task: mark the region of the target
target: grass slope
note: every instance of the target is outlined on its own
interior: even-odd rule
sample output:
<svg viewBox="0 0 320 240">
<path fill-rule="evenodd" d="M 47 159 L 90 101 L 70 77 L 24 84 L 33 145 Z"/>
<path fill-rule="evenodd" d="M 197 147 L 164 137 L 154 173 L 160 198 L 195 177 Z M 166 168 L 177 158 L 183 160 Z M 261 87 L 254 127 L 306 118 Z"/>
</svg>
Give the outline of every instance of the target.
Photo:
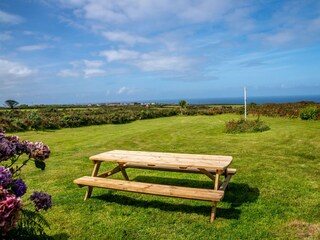
<svg viewBox="0 0 320 240">
<path fill-rule="evenodd" d="M 239 117 L 232 115 L 187 117 L 183 116 L 139 121 L 124 125 L 107 125 L 42 132 L 27 132 L 17 134 L 23 139 L 43 141 L 51 147 L 52 154 L 47 163 L 47 169 L 42 172 L 32 166 L 27 166 L 23 173 L 29 187 L 29 194 L 35 189 L 48 191 L 53 197 L 54 204 L 53 209 L 43 214 L 52 226 L 46 233 L 56 239 L 212 239 L 317 239 L 320 235 L 320 189 L 319 184 L 320 162 L 320 125 L 318 121 L 303 121 L 295 119 L 271 118 L 262 118 L 271 127 L 270 131 L 251 134 L 224 134 L 225 122 Z M 90 174 L 93 166 L 87 157 L 111 149 L 117 149 L 231 155 L 235 158 L 231 166 L 238 169 L 238 173 L 231 179 L 230 188 L 223 201 L 218 204 L 217 217 L 213 225 L 209 223 L 210 203 L 206 202 L 160 197 L 100 189 L 94 189 L 92 198 L 83 203 L 85 188 L 79 188 L 72 183 L 73 179 Z M 211 187 L 213 185 L 206 176 L 188 174 L 129 169 L 128 174 L 132 180 L 174 184 L 185 186 Z M 113 177 L 121 179 L 121 173 Z M 109 164 L 104 169 L 113 167 Z"/>
</svg>

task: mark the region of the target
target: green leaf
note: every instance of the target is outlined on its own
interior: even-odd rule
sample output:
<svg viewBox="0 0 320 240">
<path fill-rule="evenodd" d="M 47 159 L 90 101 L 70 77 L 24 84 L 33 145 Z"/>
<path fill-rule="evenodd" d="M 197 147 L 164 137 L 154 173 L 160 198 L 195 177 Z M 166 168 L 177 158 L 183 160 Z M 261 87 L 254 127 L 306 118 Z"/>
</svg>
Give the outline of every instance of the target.
<svg viewBox="0 0 320 240">
<path fill-rule="evenodd" d="M 49 224 L 46 220 L 40 213 L 33 211 L 32 211 L 25 209 L 21 209 L 21 215 L 16 227 L 10 231 L 7 235 L 8 239 L 30 239 L 35 240 L 37 239 L 42 240 L 51 239 L 45 232 L 45 228 L 50 228 Z"/>
<path fill-rule="evenodd" d="M 36 167 L 42 169 L 40 170 L 45 170 L 46 165 L 45 162 L 41 161 L 35 161 L 35 165 Z"/>
</svg>

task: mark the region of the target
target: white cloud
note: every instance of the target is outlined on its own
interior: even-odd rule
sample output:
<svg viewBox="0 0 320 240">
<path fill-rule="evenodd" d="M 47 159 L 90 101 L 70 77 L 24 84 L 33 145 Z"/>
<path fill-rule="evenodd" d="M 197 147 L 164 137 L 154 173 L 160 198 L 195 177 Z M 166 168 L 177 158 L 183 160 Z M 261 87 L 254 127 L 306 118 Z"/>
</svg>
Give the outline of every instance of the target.
<svg viewBox="0 0 320 240">
<path fill-rule="evenodd" d="M 235 2 L 232 2 L 228 0 L 220 1 L 204 0 L 206 1 L 186 1 L 184 6 L 182 7 L 181 11 L 178 12 L 178 16 L 183 19 L 188 21 L 195 22 L 213 21 L 213 20 L 217 21 L 221 20 L 222 16 L 227 13 L 230 9 L 234 7 L 234 4 L 239 5 Z"/>
<path fill-rule="evenodd" d="M 8 33 L 4 32 L 6 33 L 0 33 L 0 41 L 7 41 L 12 39 L 12 36 Z"/>
<path fill-rule="evenodd" d="M 50 47 L 52 46 L 41 44 L 37 45 L 30 45 L 22 46 L 17 49 L 19 51 L 24 51 L 28 52 L 29 51 L 36 51 L 43 50 L 48 48 L 52 48 Z"/>
<path fill-rule="evenodd" d="M 309 21 L 302 21 L 301 23 L 297 23 L 293 25 L 288 26 L 284 28 L 276 28 L 272 31 L 263 33 L 253 33 L 248 35 L 248 39 L 256 42 L 260 43 L 269 47 L 281 47 L 281 48 L 302 46 L 319 41 L 320 39 L 320 28 L 316 25 L 320 25 L 320 19 L 313 19 Z"/>
<path fill-rule="evenodd" d="M 72 19 L 62 16 L 59 16 L 59 21 L 63 23 L 64 24 L 66 24 L 74 28 L 82 30 L 87 30 L 87 27 L 83 24 L 81 23 L 83 22 L 76 21 Z"/>
<path fill-rule="evenodd" d="M 311 43 L 317 43 L 320 39 L 320 19 L 319 15 L 320 5 L 317 1 L 286 1 L 281 4 L 278 7 L 275 11 L 270 12 L 269 18 L 267 20 L 260 22 L 259 29 L 262 32 L 254 32 L 250 35 L 249 39 L 263 44 L 269 47 L 289 48 L 296 47 L 307 46 Z"/>
<path fill-rule="evenodd" d="M 320 31 L 320 16 L 316 18 L 311 20 L 307 27 L 307 30 L 311 32 L 315 32 L 319 33 Z"/>
<path fill-rule="evenodd" d="M 76 6 L 80 6 L 86 3 L 87 2 L 89 1 L 86 0 L 60 0 L 61 3 L 67 6 L 74 6 L 72 7 Z"/>
<path fill-rule="evenodd" d="M 319 27 L 320 23 L 318 11 L 319 6 L 312 1 L 285 1 L 278 4 L 274 9 L 266 3 L 257 3 L 253 0 L 245 1 L 238 1 L 226 0 L 222 1 L 202 0 L 177 0 L 173 2 L 169 0 L 154 1 L 154 0 L 77 0 L 59 0 L 64 5 L 72 8 L 76 18 L 80 21 L 84 20 L 85 24 L 91 27 L 91 30 L 98 34 L 102 35 L 110 41 L 132 45 L 139 43 L 146 43 L 150 40 L 137 35 L 131 31 L 128 33 L 128 25 L 133 26 L 141 33 L 159 32 L 164 33 L 169 29 L 177 29 L 195 23 L 208 23 L 213 24 L 212 32 L 216 34 L 222 33 L 224 42 L 227 38 L 230 43 L 233 39 L 241 44 L 245 43 L 244 39 L 239 37 L 245 34 L 249 42 L 260 43 L 274 47 L 278 46 L 283 47 L 289 44 L 316 42 L 320 39 L 319 34 Z M 165 42 L 167 47 L 173 49 L 177 46 L 179 46 L 179 42 L 172 44 Z M 269 10 L 265 10 L 266 16 L 256 17 L 267 5 Z M 181 44 L 184 44 L 183 40 L 179 39 Z M 258 28 L 262 32 L 257 32 Z M 107 25 L 108 31 L 105 30 Z"/>
<path fill-rule="evenodd" d="M 23 79 L 31 76 L 35 74 L 37 71 L 26 66 L 20 63 L 6 60 L 4 59 L 0 59 L 0 85 L 3 86 L 12 86 L 16 84 L 19 79 Z"/>
<path fill-rule="evenodd" d="M 72 78 L 78 77 L 80 76 L 80 72 L 78 70 L 74 69 L 62 69 L 64 70 L 60 70 L 57 75 L 61 77 L 67 78 L 71 77 Z"/>
<path fill-rule="evenodd" d="M 83 70 L 84 74 L 84 77 L 87 78 L 97 77 L 104 76 L 106 75 L 106 71 L 102 69 L 94 68 L 88 68 Z"/>
<path fill-rule="evenodd" d="M 220 21 L 223 15 L 227 13 L 232 8 L 244 5 L 242 2 L 238 1 L 237 2 L 229 0 L 220 1 L 204 0 L 177 0 L 173 2 L 169 0 L 153 1 L 155 0 L 107 0 L 109 1 L 101 0 L 76 0 L 71 1 L 61 0 L 63 5 L 74 8 L 77 15 L 89 20 L 94 20 L 100 22 L 106 22 L 114 24 L 124 24 L 134 22 L 152 21 L 155 24 L 169 24 L 175 20 L 178 19 L 184 22 Z"/>
<path fill-rule="evenodd" d="M 117 92 L 117 94 L 122 94 L 128 89 L 125 87 L 121 87 Z"/>
<path fill-rule="evenodd" d="M 104 65 L 105 63 L 102 61 L 97 61 L 87 60 L 83 60 L 84 65 L 89 68 L 98 68 Z"/>
<path fill-rule="evenodd" d="M 90 1 L 90 2 L 84 5 L 82 9 L 80 10 L 84 12 L 84 14 L 85 18 L 90 19 L 108 22 L 114 22 L 114 23 L 127 21 L 126 20 L 127 18 L 123 12 L 119 11 L 117 11 L 117 7 L 119 10 L 119 5 L 116 3 L 112 1 Z M 116 1 L 120 3 L 122 2 L 118 1 Z"/>
<path fill-rule="evenodd" d="M 108 75 L 117 74 L 123 73 L 125 71 L 122 69 L 108 69 L 104 68 L 105 62 L 97 60 L 82 60 L 78 61 L 74 61 L 69 63 L 72 67 L 72 68 L 60 70 L 57 74 L 58 76 L 66 78 L 90 78 L 108 76 Z"/>
<path fill-rule="evenodd" d="M 41 42 L 59 42 L 61 41 L 61 37 L 54 36 L 46 34 L 40 32 L 28 31 L 23 31 L 22 33 L 27 36 L 33 37 L 36 41 Z M 38 46 L 36 45 L 29 45 L 32 46 Z M 47 45 L 41 44 L 44 46 L 46 46 Z M 47 46 L 49 47 L 51 47 L 52 46 Z"/>
<path fill-rule="evenodd" d="M 125 44 L 133 45 L 139 43 L 148 43 L 149 41 L 148 39 L 138 36 L 126 33 L 127 32 L 123 32 L 117 31 L 112 32 L 108 31 L 110 32 L 103 32 L 102 35 L 106 38 L 111 41 L 118 42 L 127 43 Z"/>
<path fill-rule="evenodd" d="M 125 87 L 122 87 L 115 92 L 119 95 L 127 95 L 137 92 L 137 90 L 132 88 L 130 88 L 123 86 Z"/>
<path fill-rule="evenodd" d="M 29 36 L 35 35 L 37 34 L 32 31 L 23 31 L 22 33 Z"/>
<path fill-rule="evenodd" d="M 140 59 L 139 59 L 133 63 L 142 70 L 147 72 L 152 71 L 181 71 L 190 69 L 191 66 L 193 61 L 190 59 L 186 57 L 176 56 L 168 56 L 156 53 L 149 53 L 147 54 L 142 54 Z"/>
<path fill-rule="evenodd" d="M 143 71 L 182 71 L 190 68 L 193 62 L 195 61 L 190 58 L 181 56 L 173 56 L 158 52 L 142 53 L 135 51 L 122 49 L 118 50 L 110 50 L 101 52 L 100 55 L 106 57 L 109 62 L 115 61 L 119 61 L 123 63 L 128 65 L 132 65 L 137 67 Z"/>
<path fill-rule="evenodd" d="M 0 23 L 1 23 L 18 24 L 22 22 L 23 20 L 24 19 L 20 17 L 20 16 L 7 13 L 1 10 L 0 11 Z"/>
<path fill-rule="evenodd" d="M 123 60 L 135 59 L 139 57 L 139 52 L 123 49 L 119 50 L 111 50 L 103 51 L 99 54 L 102 56 L 106 57 L 109 62 Z"/>
<path fill-rule="evenodd" d="M 234 10 L 226 14 L 225 14 L 224 18 L 223 18 L 225 22 L 232 30 L 232 31 L 241 32 L 245 32 L 253 30 L 257 27 L 255 22 L 253 18 L 252 19 L 250 15 L 256 10 L 252 7 L 244 7 L 240 8 L 241 7 L 233 9 Z"/>
<path fill-rule="evenodd" d="M 285 44 L 290 42 L 296 38 L 294 34 L 292 32 L 288 31 L 284 31 L 282 32 L 278 32 L 271 35 L 271 34 L 266 36 L 264 39 L 265 42 L 271 45 L 277 46 L 280 45 Z"/>
</svg>

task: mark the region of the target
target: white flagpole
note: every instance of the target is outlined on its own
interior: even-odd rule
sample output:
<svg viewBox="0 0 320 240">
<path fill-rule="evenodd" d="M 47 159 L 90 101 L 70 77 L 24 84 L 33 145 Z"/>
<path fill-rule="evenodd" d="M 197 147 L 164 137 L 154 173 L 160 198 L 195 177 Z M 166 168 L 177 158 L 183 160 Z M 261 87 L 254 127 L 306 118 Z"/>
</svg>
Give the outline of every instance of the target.
<svg viewBox="0 0 320 240">
<path fill-rule="evenodd" d="M 246 96 L 246 88 L 244 85 L 244 110 L 245 122 L 247 119 L 247 112 L 246 99 L 247 101 Z"/>
</svg>

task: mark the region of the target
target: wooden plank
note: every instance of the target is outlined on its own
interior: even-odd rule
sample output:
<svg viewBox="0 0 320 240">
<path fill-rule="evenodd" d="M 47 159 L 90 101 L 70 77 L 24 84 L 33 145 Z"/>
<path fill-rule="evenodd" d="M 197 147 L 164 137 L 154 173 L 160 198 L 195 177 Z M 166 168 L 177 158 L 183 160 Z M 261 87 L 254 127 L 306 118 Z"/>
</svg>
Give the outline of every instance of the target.
<svg viewBox="0 0 320 240">
<path fill-rule="evenodd" d="M 208 170 L 212 170 L 216 169 L 223 170 L 227 168 L 230 164 L 232 160 L 232 156 L 225 156 L 203 155 L 207 157 L 203 158 L 198 157 L 202 155 L 197 155 L 197 158 L 192 158 L 192 154 L 177 154 L 183 157 L 173 155 L 175 154 L 148 152 L 142 152 L 145 154 L 138 154 L 134 151 L 123 151 L 117 150 L 103 153 L 90 157 L 91 160 L 96 161 L 104 161 L 117 162 L 122 164 L 125 163 L 141 164 L 161 166 L 175 167 L 186 168 L 203 168 Z"/>
<path fill-rule="evenodd" d="M 232 175 L 236 174 L 236 172 L 237 170 L 233 168 L 228 168 L 227 171 L 227 175 Z"/>
<path fill-rule="evenodd" d="M 233 158 L 230 156 L 218 155 L 198 154 L 194 154 L 178 153 L 158 152 L 137 151 L 136 151 L 122 150 L 113 150 L 108 152 L 112 154 L 122 155 L 126 155 L 145 156 L 164 157 L 184 158 L 194 159 L 201 160 L 210 160 L 214 159 L 218 160 L 231 161 L 229 160 Z"/>
<path fill-rule="evenodd" d="M 157 166 L 152 166 L 144 164 L 137 164 L 129 163 L 124 165 L 125 168 L 135 168 L 140 169 L 155 170 L 164 171 L 175 172 L 192 173 L 196 173 L 201 174 L 203 173 L 198 170 L 200 169 L 195 168 L 186 168 L 184 169 L 179 167 L 175 167 Z M 230 168 L 228 168 L 227 175 L 233 175 L 236 173 L 236 169 Z M 206 170 L 212 174 L 215 174 L 216 170 Z"/>
<path fill-rule="evenodd" d="M 191 199 L 207 201 L 220 201 L 224 195 L 224 191 L 209 189 L 195 188 L 175 186 L 164 185 L 147 183 L 127 181 L 121 180 L 110 179 L 95 177 L 84 176 L 75 180 L 74 179 L 74 183 L 80 186 L 88 186 L 104 188 L 125 191 L 164 196 Z"/>
<path fill-rule="evenodd" d="M 210 155 L 190 154 L 183 154 L 171 153 L 151 152 L 134 151 L 118 150 L 112 150 L 114 151 L 110 151 L 93 156 L 93 157 L 101 155 L 117 157 L 120 158 L 129 156 L 138 157 L 148 157 L 159 158 L 163 159 L 168 158 L 182 159 L 197 160 L 197 161 L 201 160 L 220 161 L 224 161 L 228 162 L 232 160 L 231 156 Z"/>
</svg>

